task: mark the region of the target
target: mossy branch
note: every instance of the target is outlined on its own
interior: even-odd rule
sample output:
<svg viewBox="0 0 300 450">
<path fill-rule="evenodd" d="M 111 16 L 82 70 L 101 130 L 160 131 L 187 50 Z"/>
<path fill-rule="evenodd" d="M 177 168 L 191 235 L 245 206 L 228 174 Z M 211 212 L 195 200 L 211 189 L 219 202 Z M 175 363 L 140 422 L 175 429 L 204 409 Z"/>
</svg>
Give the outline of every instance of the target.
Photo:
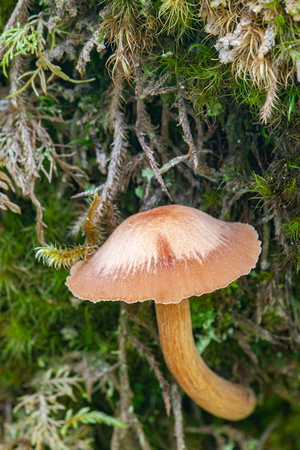
<svg viewBox="0 0 300 450">
<path fill-rule="evenodd" d="M 45 265 L 52 266 L 58 270 L 62 268 L 60 267 L 66 268 L 70 267 L 80 260 L 86 258 L 89 253 L 89 247 L 85 246 L 76 246 L 70 249 L 64 248 L 56 248 L 53 244 L 49 244 L 42 247 L 36 248 L 36 257 L 38 261 L 42 260 Z"/>
<path fill-rule="evenodd" d="M 84 229 L 84 234 L 86 237 L 86 242 L 87 246 L 95 246 L 97 242 L 101 239 L 101 230 L 99 230 L 99 218 L 98 209 L 101 203 L 102 199 L 95 193 L 92 199 L 88 201 L 91 203 L 87 212 L 83 227 Z"/>
</svg>

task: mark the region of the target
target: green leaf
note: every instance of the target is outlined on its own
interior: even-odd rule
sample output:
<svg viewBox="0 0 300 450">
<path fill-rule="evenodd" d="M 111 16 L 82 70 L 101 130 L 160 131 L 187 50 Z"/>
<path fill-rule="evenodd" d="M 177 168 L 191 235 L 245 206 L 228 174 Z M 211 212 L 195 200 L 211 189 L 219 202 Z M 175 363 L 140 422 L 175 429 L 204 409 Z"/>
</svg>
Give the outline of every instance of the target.
<svg viewBox="0 0 300 450">
<path fill-rule="evenodd" d="M 155 173 L 153 169 L 149 168 L 144 168 L 146 169 L 143 169 L 141 173 L 143 174 L 141 175 L 147 179 L 147 181 L 150 181 L 155 175 Z"/>
<path fill-rule="evenodd" d="M 138 198 L 142 199 L 143 197 L 144 191 L 142 186 L 139 186 L 135 188 L 135 193 Z"/>
</svg>

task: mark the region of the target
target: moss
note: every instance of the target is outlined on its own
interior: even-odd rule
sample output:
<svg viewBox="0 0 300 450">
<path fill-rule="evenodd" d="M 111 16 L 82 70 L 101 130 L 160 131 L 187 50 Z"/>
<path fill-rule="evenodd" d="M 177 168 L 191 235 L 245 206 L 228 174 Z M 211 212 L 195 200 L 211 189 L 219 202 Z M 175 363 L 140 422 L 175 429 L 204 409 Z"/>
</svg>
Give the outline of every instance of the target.
<svg viewBox="0 0 300 450">
<path fill-rule="evenodd" d="M 13 210 L 1 210 L 0 239 L 0 306 L 1 310 L 0 353 L 0 400 L 7 405 L 20 405 L 19 396 L 36 396 L 47 377 L 55 380 L 58 372 L 72 384 L 80 376 L 79 387 L 72 397 L 63 395 L 65 385 L 60 385 L 59 407 L 49 415 L 55 423 L 66 423 L 82 411 L 102 411 L 128 421 L 124 436 L 99 423 L 76 430 L 67 426 L 67 448 L 111 448 L 112 434 L 123 449 L 144 448 L 142 442 L 163 450 L 178 446 L 181 431 L 179 417 L 183 414 L 186 448 L 254 448 L 263 444 L 268 448 L 292 450 L 298 447 L 297 398 L 299 360 L 296 350 L 299 315 L 299 168 L 299 90 L 298 86 L 299 32 L 298 10 L 289 7 L 290 2 L 265 2 L 263 10 L 248 11 L 251 21 L 244 30 L 242 15 L 250 5 L 240 1 L 222 2 L 144 1 L 66 2 L 31 2 L 30 18 L 26 9 L 8 33 L 2 34 L 1 43 L 6 44 L 3 63 L 9 78 L 1 77 L 0 140 L 0 207 Z M 121 352 L 121 331 L 120 306 L 118 302 L 105 302 L 96 305 L 73 298 L 64 285 L 68 271 L 45 267 L 34 258 L 34 249 L 47 242 L 44 251 L 62 265 L 74 262 L 74 252 L 85 258 L 87 245 L 92 251 L 103 242 L 121 220 L 134 213 L 168 203 L 163 188 L 167 189 L 175 203 L 196 207 L 225 220 L 251 223 L 257 229 L 262 243 L 261 259 L 251 274 L 216 292 L 191 300 L 192 318 L 196 342 L 206 361 L 221 375 L 252 385 L 259 395 L 259 406 L 253 415 L 243 422 L 230 425 L 200 410 L 186 395 L 181 405 L 167 417 L 165 399 L 181 404 L 168 389 L 174 382 L 163 361 L 156 335 L 155 315 L 152 303 L 130 306 L 125 313 L 128 336 Z M 29 433 L 23 422 L 30 417 L 21 406 L 12 421 L 2 414 L 1 423 L 9 422 L 9 429 L 1 429 L 1 437 L 15 446 Z M 8 2 L 0 8 L 2 30 L 12 12 L 16 2 Z M 73 251 L 68 260 L 54 249 L 62 247 Z M 239 44 L 224 48 L 234 32 Z M 20 93 L 7 101 L 8 87 Z M 130 390 L 124 382 L 124 365 L 128 373 Z M 59 446 L 44 440 L 43 445 L 53 449 Z M 268 48 L 263 46 L 267 33 L 271 35 Z M 148 370 L 153 363 L 160 373 Z M 122 355 L 128 364 L 120 363 Z"/>
</svg>

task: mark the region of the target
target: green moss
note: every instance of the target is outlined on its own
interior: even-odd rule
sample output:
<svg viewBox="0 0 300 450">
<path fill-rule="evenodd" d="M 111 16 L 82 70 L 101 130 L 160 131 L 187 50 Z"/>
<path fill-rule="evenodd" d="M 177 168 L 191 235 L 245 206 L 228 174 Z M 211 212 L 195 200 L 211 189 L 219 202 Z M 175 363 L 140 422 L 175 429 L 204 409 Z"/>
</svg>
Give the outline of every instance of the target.
<svg viewBox="0 0 300 450">
<path fill-rule="evenodd" d="M 55 65 L 53 78 L 47 76 L 47 92 L 41 78 L 36 77 L 36 93 L 30 82 L 20 96 L 13 97 L 18 106 L 1 102 L 0 119 L 5 135 L 0 135 L 0 168 L 12 180 L 8 199 L 21 206 L 22 216 L 0 210 L 0 391 L 1 403 L 18 404 L 20 395 L 35 396 L 50 369 L 50 378 L 55 378 L 61 364 L 70 364 L 69 383 L 79 375 L 84 377 L 76 400 L 59 394 L 62 409 L 85 412 L 103 411 L 116 417 L 128 393 L 120 390 L 124 386 L 119 362 L 119 302 L 103 302 L 97 304 L 76 300 L 64 284 L 69 271 L 45 267 L 34 258 L 34 249 L 40 246 L 35 232 L 36 210 L 22 190 L 22 181 L 34 183 L 34 191 L 43 208 L 45 241 L 54 245 L 44 251 L 84 244 L 88 230 L 92 234 L 96 227 L 78 227 L 78 217 L 87 213 L 85 196 L 70 199 L 75 194 L 102 187 L 97 191 L 101 199 L 104 182 L 115 177 L 102 226 L 104 239 L 119 221 L 138 211 L 169 203 L 154 176 L 135 131 L 141 123 L 137 123 L 137 99 L 144 107 L 142 133 L 160 169 L 171 161 L 181 162 L 162 174 L 174 202 L 198 208 L 221 219 L 254 224 L 262 242 L 262 258 L 248 276 L 242 277 L 223 289 L 191 300 L 193 331 L 198 349 L 205 360 L 218 374 L 253 386 L 261 402 L 255 413 L 245 421 L 230 425 L 202 411 L 185 395 L 181 407 L 185 429 L 200 427 L 201 433 L 186 432 L 186 448 L 217 448 L 215 437 L 223 438 L 225 448 L 259 447 L 264 431 L 279 418 L 265 444 L 266 448 L 293 450 L 298 447 L 297 399 L 299 359 L 295 349 L 299 319 L 299 96 L 296 63 L 299 57 L 299 22 L 295 18 L 297 11 L 288 12 L 286 2 L 265 2 L 263 13 L 252 14 L 253 21 L 247 25 L 249 34 L 254 24 L 257 36 L 263 36 L 271 23 L 276 28 L 275 45 L 263 57 L 264 68 L 276 72 L 273 105 L 263 127 L 258 116 L 272 93 L 266 71 L 255 72 L 260 37 L 253 51 L 237 51 L 232 62 L 221 63 L 215 45 L 220 37 L 205 27 L 209 19 L 218 18 L 223 35 L 234 31 L 247 4 L 232 2 L 202 2 L 201 18 L 194 2 L 108 0 L 104 2 L 32 2 L 30 13 L 43 15 L 33 17 L 33 27 L 15 24 L 10 32 L 15 46 L 6 48 L 5 67 L 12 71 L 11 79 L 1 79 L 2 87 L 14 83 L 26 72 L 37 71 L 41 53 Z M 153 448 L 163 450 L 178 446 L 174 439 L 174 410 L 168 418 L 162 396 L 162 379 L 171 384 L 174 382 L 159 350 L 153 302 L 131 305 L 126 310 L 127 323 L 126 357 L 131 392 L 130 409 Z M 75 438 L 68 448 L 110 448 L 112 432 L 100 424 L 90 425 L 83 432 L 85 447 L 80 447 L 82 440 L 70 426 L 66 434 Z M 178 90 L 183 93 L 187 120 L 199 160 L 197 170 L 188 156 L 191 151 L 180 122 Z M 142 351 L 137 352 L 132 336 L 147 348 L 161 374 L 160 383 Z M 130 425 L 120 446 L 125 450 L 141 447 Z M 113 151 L 121 140 L 126 148 L 113 175 L 109 170 Z M 32 155 L 37 168 L 29 180 L 28 145 L 19 136 L 29 130 Z M 75 68 L 78 61 L 84 61 L 85 77 L 95 79 L 89 84 L 75 85 L 68 82 L 81 76 Z M 0 7 L 0 27 L 3 27 L 16 2 Z M 9 425 L 16 434 L 26 415 L 22 408 Z M 65 420 L 65 410 L 60 410 L 50 416 L 53 420 Z M 105 49 L 97 48 L 106 33 Z M 44 39 L 37 55 L 37 40 Z M 73 411 L 68 417 L 79 423 Z M 12 441 L 14 436 L 6 433 L 6 439 Z M 23 44 L 23 55 L 16 56 Z M 20 122 L 21 109 L 26 119 Z M 99 35 L 91 37 L 99 26 Z"/>
</svg>

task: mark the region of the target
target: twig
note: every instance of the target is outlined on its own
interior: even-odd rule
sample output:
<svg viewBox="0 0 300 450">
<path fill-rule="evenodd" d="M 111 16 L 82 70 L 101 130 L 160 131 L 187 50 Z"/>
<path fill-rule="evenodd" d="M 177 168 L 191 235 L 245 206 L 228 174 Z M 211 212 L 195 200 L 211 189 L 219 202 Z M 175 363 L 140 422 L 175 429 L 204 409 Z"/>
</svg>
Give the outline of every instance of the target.
<svg viewBox="0 0 300 450">
<path fill-rule="evenodd" d="M 168 72 L 162 76 L 155 84 L 153 87 L 147 86 L 144 90 L 140 92 L 140 97 L 142 100 L 146 98 L 148 94 L 154 95 L 156 94 L 152 94 L 153 90 L 154 92 L 156 91 L 163 85 L 170 75 L 170 72 Z M 139 75 L 141 78 L 141 73 L 139 70 Z"/>
<path fill-rule="evenodd" d="M 82 178 L 87 178 L 87 176 L 83 170 L 76 166 L 68 163 L 67 162 L 62 160 L 62 157 L 66 157 L 66 155 L 62 155 L 58 154 L 55 150 L 52 150 L 52 155 L 53 157 L 57 162 L 60 166 L 63 171 L 68 174 L 70 178 L 73 178 L 82 188 L 84 185 Z"/>
<path fill-rule="evenodd" d="M 36 220 L 36 230 L 39 241 L 41 245 L 45 245 L 44 227 L 46 227 L 45 223 L 43 221 L 43 208 L 40 203 L 34 192 L 34 185 L 31 186 L 30 198 L 32 202 L 36 208 L 37 213 Z"/>
<path fill-rule="evenodd" d="M 105 141 L 103 146 L 100 144 L 96 136 L 95 128 L 91 126 L 89 130 L 91 138 L 95 146 L 96 154 L 96 161 L 98 165 L 99 170 L 102 174 L 106 174 L 107 170 L 106 171 L 107 158 L 106 151 L 108 146 L 110 142 L 110 138 Z"/>
<path fill-rule="evenodd" d="M 145 6 L 144 7 L 141 12 L 141 14 L 142 14 L 146 13 L 149 8 L 151 4 L 151 0 L 146 0 Z"/>
<path fill-rule="evenodd" d="M 244 334 L 251 334 L 255 337 L 257 342 L 259 338 L 267 341 L 271 343 L 280 346 L 285 347 L 287 346 L 280 341 L 282 340 L 287 341 L 291 338 L 282 336 L 275 335 L 271 333 L 257 324 L 253 322 L 249 319 L 241 315 L 236 312 L 233 312 L 233 318 L 238 324 L 241 329 L 242 327 Z"/>
<path fill-rule="evenodd" d="M 144 211 L 148 211 L 146 210 L 152 209 L 158 205 L 160 200 L 161 200 L 163 191 L 162 192 L 161 188 L 156 188 L 150 197 L 146 191 L 143 198 L 142 209 Z"/>
<path fill-rule="evenodd" d="M 275 213 L 271 213 L 273 214 L 266 215 L 256 222 L 255 223 L 255 227 L 257 227 L 261 225 L 262 224 L 268 223 L 269 222 L 274 219 L 275 215 Z"/>
<path fill-rule="evenodd" d="M 231 206 L 241 198 L 244 194 L 249 192 L 249 189 L 247 188 L 241 188 L 239 191 L 234 194 L 228 202 L 224 202 L 224 204 L 221 212 L 220 219 L 223 220 Z"/>
<path fill-rule="evenodd" d="M 273 431 L 275 427 L 279 424 L 280 420 L 281 419 L 277 418 L 265 429 L 261 437 L 257 446 L 256 450 L 263 450 L 267 440 Z"/>
<path fill-rule="evenodd" d="M 100 219 L 109 208 L 113 199 L 116 195 L 120 187 L 120 181 L 121 175 L 120 170 L 120 166 L 122 159 L 125 155 L 127 142 L 126 129 L 124 121 L 124 115 L 121 109 L 120 103 L 121 101 L 121 91 L 118 86 L 114 86 L 112 95 L 112 99 L 109 112 L 110 118 L 110 127 L 113 132 L 113 143 L 112 145 L 113 149 L 110 158 L 110 163 L 108 169 L 107 179 L 103 188 L 101 197 L 101 201 L 98 208 L 98 213 Z"/>
<path fill-rule="evenodd" d="M 161 135 L 162 141 L 166 144 L 164 145 L 168 145 L 169 141 L 169 105 L 166 97 L 162 97 L 162 104 L 161 123 Z"/>
<path fill-rule="evenodd" d="M 218 428 L 218 429 L 221 433 L 226 435 L 231 441 L 235 441 L 239 446 L 241 450 L 249 450 L 249 444 L 243 432 L 233 427 L 228 425 L 225 425 Z"/>
<path fill-rule="evenodd" d="M 265 222 L 267 223 L 263 223 L 263 233 L 262 246 L 262 250 L 260 260 L 260 262 L 262 270 L 267 270 L 270 264 L 270 263 L 268 259 L 269 255 L 270 235 L 271 229 L 270 231 L 270 226 L 269 222 Z M 264 205 L 264 215 L 267 216 L 268 214 L 268 209 L 266 205 Z"/>
<path fill-rule="evenodd" d="M 80 198 L 86 196 L 90 196 L 96 193 L 97 192 L 101 191 L 104 187 L 105 184 L 103 182 L 102 184 L 94 189 L 91 189 L 77 194 L 70 197 L 72 199 Z"/>
<path fill-rule="evenodd" d="M 178 101 L 179 117 L 179 121 L 182 127 L 183 131 L 183 139 L 187 144 L 189 148 L 190 157 L 193 164 L 195 170 L 197 170 L 199 165 L 197 150 L 193 140 L 193 138 L 189 123 L 185 106 L 183 91 L 180 89 L 178 89 Z"/>
<path fill-rule="evenodd" d="M 154 149 L 155 147 L 161 156 L 165 156 L 165 147 L 162 143 L 161 135 L 160 137 L 156 132 L 156 127 L 152 124 L 151 119 L 149 115 L 146 111 L 144 107 L 143 110 L 143 116 L 142 114 L 143 122 L 143 130 L 148 136 L 150 140 L 150 147 Z"/>
<path fill-rule="evenodd" d="M 147 324 L 141 319 L 131 312 L 130 312 L 128 307 L 126 307 L 126 312 L 129 318 L 149 331 L 154 340 L 154 341 L 159 342 L 159 336 L 157 332 L 151 327 Z M 131 306 L 130 304 L 129 306 Z"/>
<path fill-rule="evenodd" d="M 157 379 L 162 390 L 162 393 L 166 410 L 168 417 L 170 414 L 170 410 L 171 406 L 170 399 L 170 388 L 169 384 L 164 377 L 159 367 L 157 362 L 152 354 L 148 348 L 134 336 L 132 334 L 130 337 L 130 341 L 140 354 L 142 356 L 146 358 L 148 363 L 154 372 Z"/>
<path fill-rule="evenodd" d="M 160 95 L 168 93 L 171 93 L 176 91 L 181 87 L 177 85 L 175 86 L 169 86 L 160 88 L 155 90 L 153 87 L 150 91 L 149 90 L 150 95 L 154 96 L 155 95 Z"/>
<path fill-rule="evenodd" d="M 213 436 L 216 442 L 217 450 L 224 450 L 225 446 L 225 439 L 221 436 L 219 432 L 212 427 L 210 426 L 202 426 L 200 427 L 185 427 L 185 432 L 193 434 L 209 434 Z"/>
<path fill-rule="evenodd" d="M 257 365 L 258 363 L 258 359 L 256 355 L 254 354 L 249 345 L 245 340 L 243 334 L 236 330 L 233 331 L 232 337 L 236 339 L 238 342 L 238 343 L 243 350 L 249 357 L 254 364 Z"/>
<path fill-rule="evenodd" d="M 256 137 L 254 133 L 251 133 L 253 144 L 253 146 L 255 151 L 255 155 L 260 168 L 261 172 L 264 173 L 264 169 L 260 156 L 256 140 Z"/>
<path fill-rule="evenodd" d="M 144 136 L 143 125 L 144 119 L 144 115 L 147 114 L 145 110 L 144 102 L 140 97 L 141 87 L 139 78 L 137 78 L 136 85 L 137 107 L 137 118 L 135 128 L 138 139 L 141 146 L 149 160 L 152 169 L 154 170 L 156 178 L 159 183 L 168 197 L 172 202 L 172 199 L 166 187 L 161 175 L 156 161 L 155 161 L 153 149 L 147 144 Z"/>
<path fill-rule="evenodd" d="M 92 35 L 85 44 L 82 49 L 79 55 L 77 63 L 76 68 L 82 75 L 85 71 L 86 64 L 90 61 L 90 54 L 94 46 L 98 47 L 97 48 L 98 54 L 106 48 L 104 44 L 104 36 L 102 42 L 98 42 L 99 37 L 102 24 L 102 22 L 101 21 L 99 25 L 98 23 Z"/>
<path fill-rule="evenodd" d="M 171 168 L 180 163 L 189 159 L 190 159 L 190 155 L 188 152 L 188 154 L 176 157 L 171 160 L 159 169 L 160 174 L 162 174 L 166 172 Z"/>
<path fill-rule="evenodd" d="M 152 450 L 144 432 L 142 426 L 134 412 L 132 401 L 132 392 L 130 388 L 128 373 L 127 369 L 126 352 L 127 322 L 124 304 L 121 304 L 119 323 L 120 328 L 119 337 L 119 351 L 120 373 L 120 410 L 119 419 L 129 427 L 134 429 L 140 444 L 142 450 Z M 118 427 L 114 427 L 114 430 L 111 443 L 111 450 L 118 450 L 121 448 L 120 444 L 125 436 L 127 430 L 121 429 Z"/>
<path fill-rule="evenodd" d="M 177 383 L 174 383 L 171 388 L 171 392 L 172 408 L 174 413 L 175 423 L 175 433 L 177 444 L 177 450 L 181 450 L 185 449 L 184 439 L 183 418 L 182 414 L 181 395 L 180 395 Z"/>
</svg>

